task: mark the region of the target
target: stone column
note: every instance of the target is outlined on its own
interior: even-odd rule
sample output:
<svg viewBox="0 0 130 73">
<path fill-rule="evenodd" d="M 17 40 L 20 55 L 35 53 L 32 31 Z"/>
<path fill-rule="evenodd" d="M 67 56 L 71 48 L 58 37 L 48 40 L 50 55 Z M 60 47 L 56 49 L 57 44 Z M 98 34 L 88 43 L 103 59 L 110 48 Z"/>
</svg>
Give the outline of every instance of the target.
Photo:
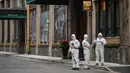
<svg viewBox="0 0 130 73">
<path fill-rule="evenodd" d="M 127 61 L 130 65 L 130 0 L 127 0 L 128 4 L 128 20 L 129 18 L 128 22 L 129 28 L 128 27 L 129 39 L 129 46 L 127 51 L 128 55 L 127 59 L 128 58 L 127 60 L 129 61 Z"/>
<path fill-rule="evenodd" d="M 7 20 L 4 20 L 4 41 L 5 45 L 7 42 L 8 30 L 7 26 L 8 28 Z M 7 4 L 6 0 L 4 0 L 4 8 L 7 8 Z"/>
<path fill-rule="evenodd" d="M 92 1 L 92 7 L 93 5 L 92 14 L 92 42 L 96 37 L 96 5 L 95 1 Z"/>
<path fill-rule="evenodd" d="M 123 49 L 119 51 L 121 51 L 120 56 L 120 62 L 122 63 L 126 62 L 123 60 L 126 60 L 122 58 L 125 58 L 126 55 L 124 54 L 123 56 L 123 54 L 125 50 L 123 46 L 124 44 L 124 36 L 121 35 L 124 35 L 124 31 L 123 27 L 124 21 L 123 22 L 124 19 L 123 18 L 124 14 L 123 9 L 124 5 L 123 7 L 123 1 L 121 1 L 120 4 L 120 41 L 121 49 Z M 126 52 L 125 51 L 125 53 L 126 53 Z"/>
<path fill-rule="evenodd" d="M 2 39 L 2 20 L 0 20 L 0 43 Z M 1 7 L 1 2 L 0 4 L 0 9 Z"/>
<path fill-rule="evenodd" d="M 40 5 L 36 5 L 36 55 L 38 55 L 38 50 L 39 52 L 38 48 L 39 43 L 40 45 L 40 11 L 41 13 Z"/>
<path fill-rule="evenodd" d="M 89 42 L 91 42 L 91 39 L 92 35 L 91 34 L 92 32 L 91 29 L 92 31 L 91 27 L 92 23 L 91 25 L 91 18 L 90 14 L 91 14 L 88 9 L 87 14 L 87 31 Z"/>
<path fill-rule="evenodd" d="M 52 56 L 52 47 L 54 40 L 54 5 L 49 5 L 49 16 L 50 20 L 49 31 L 49 48 L 48 52 L 49 56 Z"/>
<path fill-rule="evenodd" d="M 92 0 L 92 8 L 93 6 L 92 11 L 92 42 L 96 37 L 96 5 L 94 0 Z M 93 48 L 91 49 L 90 50 L 90 60 L 95 60 L 95 49 Z"/>
<path fill-rule="evenodd" d="M 14 25 L 13 20 L 10 20 L 10 53 L 11 51 L 11 47 L 13 43 L 14 35 Z M 13 8 L 13 0 L 10 0 L 10 8 Z"/>
<path fill-rule="evenodd" d="M 130 11 L 130 1 L 128 0 L 124 0 L 120 1 L 120 37 L 121 39 L 120 40 L 121 44 L 120 42 L 121 46 L 120 49 L 121 47 L 120 51 L 121 51 L 120 55 L 120 59 L 123 64 L 128 64 L 129 63 L 130 65 L 130 53 L 129 55 L 130 51 L 130 13 L 129 15 Z"/>
<path fill-rule="evenodd" d="M 73 0 L 69 0 L 69 4 L 67 8 L 68 10 L 67 9 L 68 13 L 68 17 L 67 15 L 68 19 L 68 38 L 70 41 L 71 29 L 71 1 Z"/>
</svg>

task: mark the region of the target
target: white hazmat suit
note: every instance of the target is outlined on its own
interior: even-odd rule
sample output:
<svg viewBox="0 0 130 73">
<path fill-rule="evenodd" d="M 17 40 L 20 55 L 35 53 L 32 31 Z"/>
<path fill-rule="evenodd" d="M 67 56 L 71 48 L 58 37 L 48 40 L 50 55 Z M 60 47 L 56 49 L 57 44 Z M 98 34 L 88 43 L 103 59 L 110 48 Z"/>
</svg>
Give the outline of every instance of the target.
<svg viewBox="0 0 130 73">
<path fill-rule="evenodd" d="M 84 52 L 84 59 L 85 57 L 84 68 L 87 69 L 91 69 L 88 67 L 89 63 L 90 53 L 90 45 L 88 41 L 88 35 L 86 33 L 84 36 L 84 41 L 83 39 L 82 45 Z"/>
<path fill-rule="evenodd" d="M 94 43 L 96 44 L 95 53 L 96 53 L 96 65 L 98 65 L 99 64 L 99 58 L 101 59 L 101 65 L 104 65 L 104 45 L 106 45 L 106 40 L 102 37 L 102 33 L 100 33 L 98 34 L 98 38 L 96 40 L 94 40 Z M 100 57 L 101 57 L 101 58 Z"/>
<path fill-rule="evenodd" d="M 75 34 L 72 34 L 71 37 L 72 40 L 71 40 L 69 44 L 70 44 L 70 49 L 69 50 L 71 51 L 72 55 L 72 59 L 73 69 L 71 70 L 79 70 L 79 49 L 78 48 L 80 47 L 80 43 L 76 38 Z"/>
</svg>

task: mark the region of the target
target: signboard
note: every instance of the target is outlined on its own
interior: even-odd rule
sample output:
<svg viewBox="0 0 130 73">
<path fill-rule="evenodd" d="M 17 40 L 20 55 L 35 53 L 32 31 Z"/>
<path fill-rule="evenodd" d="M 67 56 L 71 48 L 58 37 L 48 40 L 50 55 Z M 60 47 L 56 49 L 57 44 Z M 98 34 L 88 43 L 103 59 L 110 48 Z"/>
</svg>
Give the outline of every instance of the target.
<svg viewBox="0 0 130 73">
<path fill-rule="evenodd" d="M 103 2 L 103 9 L 106 10 L 106 2 Z"/>
<path fill-rule="evenodd" d="M 26 0 L 26 3 L 30 3 L 35 1 L 37 0 Z"/>
<path fill-rule="evenodd" d="M 27 17 L 26 10 L 17 10 L 11 9 L 13 10 L 9 9 L 0 9 L 0 19 L 26 19 Z"/>
<path fill-rule="evenodd" d="M 91 1 L 83 1 L 83 10 L 85 11 L 89 10 L 91 5 Z"/>
<path fill-rule="evenodd" d="M 0 19 L 26 19 L 27 18 L 26 14 L 0 14 Z"/>
<path fill-rule="evenodd" d="M 68 5 L 69 1 L 70 0 L 26 0 L 26 3 L 29 4 L 46 4 L 51 5 L 49 4 L 54 5 Z"/>
</svg>

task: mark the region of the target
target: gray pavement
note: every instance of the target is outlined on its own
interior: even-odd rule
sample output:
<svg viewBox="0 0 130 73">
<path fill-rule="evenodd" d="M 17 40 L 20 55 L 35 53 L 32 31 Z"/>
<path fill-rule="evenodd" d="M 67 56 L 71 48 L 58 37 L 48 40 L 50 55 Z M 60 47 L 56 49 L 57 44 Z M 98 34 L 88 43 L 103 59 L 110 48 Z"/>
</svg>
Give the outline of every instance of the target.
<svg viewBox="0 0 130 73">
<path fill-rule="evenodd" d="M 0 54 L 0 73 L 110 73 L 105 71 L 94 69 L 89 70 L 85 70 L 82 68 L 81 67 L 80 71 L 74 71 L 70 70 L 71 68 L 71 66 L 65 64 L 64 66 L 64 64 L 49 62 L 51 61 L 45 61 L 35 60 L 24 58 L 17 57 L 10 55 L 4 54 Z"/>
<path fill-rule="evenodd" d="M 51 63 L 55 65 L 56 65 L 57 69 L 59 67 L 61 68 L 62 66 L 58 66 L 57 68 L 57 64 L 64 65 L 63 68 L 65 66 L 69 66 L 65 68 L 70 68 L 68 69 L 69 71 L 72 66 L 71 60 L 65 60 L 59 57 L 55 57 L 45 56 L 34 55 L 26 54 L 19 54 L 10 52 L 6 52 L 0 51 L 0 55 L 3 55 L 10 56 L 17 59 L 27 60 L 34 61 L 39 62 L 37 61 L 44 62 L 50 62 L 47 64 L 51 64 Z M 111 73 L 114 72 L 115 73 L 115 71 L 123 73 L 129 73 L 129 70 L 126 69 L 130 69 L 130 65 L 126 65 L 114 63 L 111 63 L 105 62 L 105 66 L 99 66 L 95 67 L 94 64 L 95 66 L 95 61 L 90 61 L 89 67 L 90 65 L 91 69 L 93 69 L 97 71 L 104 72 L 105 71 L 106 73 L 106 71 Z M 80 65 L 82 69 L 83 61 L 80 61 Z"/>
</svg>

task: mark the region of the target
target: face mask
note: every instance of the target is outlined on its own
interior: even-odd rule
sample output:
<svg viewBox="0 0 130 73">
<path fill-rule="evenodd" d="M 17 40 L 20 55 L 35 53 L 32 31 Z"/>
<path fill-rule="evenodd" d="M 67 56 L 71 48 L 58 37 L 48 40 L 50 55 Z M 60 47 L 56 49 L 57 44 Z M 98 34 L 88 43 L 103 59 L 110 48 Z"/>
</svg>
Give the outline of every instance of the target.
<svg viewBox="0 0 130 73">
<path fill-rule="evenodd" d="M 72 35 L 71 39 L 74 40 L 74 37 Z"/>
<path fill-rule="evenodd" d="M 99 40 L 100 39 L 103 37 L 99 36 Z"/>
</svg>

